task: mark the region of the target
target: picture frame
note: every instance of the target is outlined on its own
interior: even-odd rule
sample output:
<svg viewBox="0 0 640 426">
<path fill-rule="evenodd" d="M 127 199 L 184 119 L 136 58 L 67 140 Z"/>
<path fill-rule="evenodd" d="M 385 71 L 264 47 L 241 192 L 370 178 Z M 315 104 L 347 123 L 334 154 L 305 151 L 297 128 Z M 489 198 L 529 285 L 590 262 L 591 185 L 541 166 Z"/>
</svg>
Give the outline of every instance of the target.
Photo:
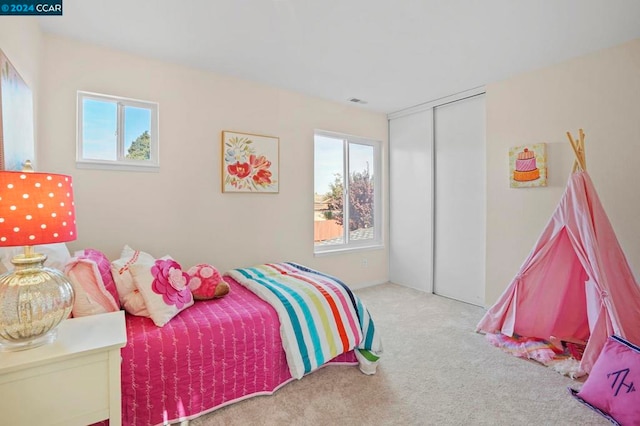
<svg viewBox="0 0 640 426">
<path fill-rule="evenodd" d="M 222 130 L 221 173 L 222 193 L 279 193 L 279 137 Z"/>
<path fill-rule="evenodd" d="M 35 167 L 34 115 L 33 106 L 32 91 L 19 74 L 3 51 L 0 48 L 0 170 L 21 170 L 25 161 L 30 160 Z"/>
<path fill-rule="evenodd" d="M 510 188 L 544 187 L 547 186 L 547 168 L 546 143 L 538 143 L 528 145 L 516 146 L 509 149 Z"/>
</svg>

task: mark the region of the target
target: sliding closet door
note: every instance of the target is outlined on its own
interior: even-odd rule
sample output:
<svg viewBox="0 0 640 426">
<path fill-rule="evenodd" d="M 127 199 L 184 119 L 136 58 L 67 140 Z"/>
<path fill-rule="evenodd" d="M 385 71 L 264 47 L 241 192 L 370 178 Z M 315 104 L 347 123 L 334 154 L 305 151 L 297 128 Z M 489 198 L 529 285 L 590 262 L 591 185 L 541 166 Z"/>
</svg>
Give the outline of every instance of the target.
<svg viewBox="0 0 640 426">
<path fill-rule="evenodd" d="M 432 141 L 433 135 L 432 110 L 429 109 L 390 120 L 389 124 L 390 144 L 390 224 L 389 275 L 392 282 L 427 292 L 432 292 L 432 208 L 433 176 Z"/>
<path fill-rule="evenodd" d="M 434 293 L 480 306 L 484 305 L 485 278 L 486 190 L 485 95 L 478 95 L 434 108 L 435 187 L 434 218 Z"/>
</svg>

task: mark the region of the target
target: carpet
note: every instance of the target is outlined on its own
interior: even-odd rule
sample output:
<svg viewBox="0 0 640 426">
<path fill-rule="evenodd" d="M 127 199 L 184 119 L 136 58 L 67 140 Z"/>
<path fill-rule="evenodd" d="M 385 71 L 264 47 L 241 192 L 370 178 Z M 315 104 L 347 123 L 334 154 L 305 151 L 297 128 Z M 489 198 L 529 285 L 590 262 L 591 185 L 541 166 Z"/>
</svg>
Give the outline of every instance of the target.
<svg viewBox="0 0 640 426">
<path fill-rule="evenodd" d="M 510 425 L 522 424 L 551 425 L 608 425 L 607 421 L 575 401 L 569 394 L 567 387 L 579 388 L 582 384 L 537 363 L 510 356 L 487 342 L 483 335 L 473 332 L 484 312 L 482 308 L 389 283 L 354 291 L 367 306 L 382 336 L 384 351 L 376 376 L 365 376 L 356 367 L 340 366 L 327 366 L 284 386 L 273 395 L 256 397 L 222 408 L 190 422 L 191 426 L 240 425 Z"/>
</svg>

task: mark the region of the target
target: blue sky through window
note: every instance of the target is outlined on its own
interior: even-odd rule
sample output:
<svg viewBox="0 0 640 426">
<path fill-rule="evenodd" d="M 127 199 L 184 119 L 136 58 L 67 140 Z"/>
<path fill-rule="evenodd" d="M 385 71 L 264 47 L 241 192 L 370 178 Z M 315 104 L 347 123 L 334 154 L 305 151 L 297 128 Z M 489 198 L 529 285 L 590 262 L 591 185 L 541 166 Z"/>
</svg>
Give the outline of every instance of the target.
<svg viewBox="0 0 640 426">
<path fill-rule="evenodd" d="M 117 139 L 116 135 L 117 127 L 117 104 L 114 102 L 107 102 L 89 99 L 83 99 L 83 157 L 89 159 L 110 160 L 117 161 Z"/>
<path fill-rule="evenodd" d="M 343 149 L 344 140 L 340 138 L 334 138 L 320 135 L 316 135 L 314 146 L 314 192 L 317 194 L 325 194 L 330 191 L 330 184 L 334 182 L 336 173 L 343 175 Z M 374 172 L 373 167 L 373 146 L 350 143 L 349 157 L 350 172 L 367 170 L 367 164 L 372 176 Z"/>
<path fill-rule="evenodd" d="M 350 161 L 349 164 L 349 173 L 352 174 L 356 172 L 362 172 L 368 169 L 371 177 L 374 173 L 373 167 L 374 165 L 374 150 L 373 146 L 354 143 L 350 143 L 349 150 Z"/>
<path fill-rule="evenodd" d="M 330 184 L 334 182 L 336 173 L 343 174 L 343 140 L 321 136 L 315 136 L 314 152 L 315 157 L 314 161 L 315 165 L 314 170 L 314 192 L 318 194 L 324 194 L 330 191 Z"/>
<path fill-rule="evenodd" d="M 112 102 L 90 99 L 83 99 L 83 157 L 89 159 L 117 161 L 117 102 Z M 151 119 L 151 113 L 149 109 L 125 106 L 124 152 L 125 156 L 132 142 L 145 131 L 150 131 Z"/>
</svg>

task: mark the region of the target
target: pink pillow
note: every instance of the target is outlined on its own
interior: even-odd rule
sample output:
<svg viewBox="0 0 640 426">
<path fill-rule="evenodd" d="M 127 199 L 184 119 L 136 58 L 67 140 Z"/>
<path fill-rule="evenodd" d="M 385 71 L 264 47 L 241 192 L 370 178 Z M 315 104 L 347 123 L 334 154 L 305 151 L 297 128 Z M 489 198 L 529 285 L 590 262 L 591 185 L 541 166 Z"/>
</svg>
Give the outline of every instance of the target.
<svg viewBox="0 0 640 426">
<path fill-rule="evenodd" d="M 117 311 L 121 308 L 115 284 L 110 269 L 110 263 L 104 254 L 97 250 L 86 249 L 75 253 L 75 257 L 70 259 L 65 266 L 65 273 L 69 279 L 74 289 L 75 297 L 71 315 L 78 317 Z"/>
<path fill-rule="evenodd" d="M 216 296 L 215 294 L 216 288 L 219 284 L 224 282 L 218 270 L 210 264 L 199 264 L 190 268 L 187 272 L 189 276 L 189 286 L 195 300 L 205 300 L 212 299 Z"/>
<path fill-rule="evenodd" d="M 593 367 L 591 373 L 579 392 L 571 389 L 572 394 L 580 401 L 591 407 L 608 419 L 623 425 L 640 425 L 640 348 L 618 336 L 611 336 L 607 341 Z"/>
<path fill-rule="evenodd" d="M 105 288 L 110 294 L 119 307 L 119 298 L 114 280 L 111 273 L 110 262 L 106 255 L 99 250 L 91 249 L 85 249 L 84 252 L 76 252 L 75 254 L 78 258 L 91 260 L 95 262 L 102 278 Z"/>
</svg>

